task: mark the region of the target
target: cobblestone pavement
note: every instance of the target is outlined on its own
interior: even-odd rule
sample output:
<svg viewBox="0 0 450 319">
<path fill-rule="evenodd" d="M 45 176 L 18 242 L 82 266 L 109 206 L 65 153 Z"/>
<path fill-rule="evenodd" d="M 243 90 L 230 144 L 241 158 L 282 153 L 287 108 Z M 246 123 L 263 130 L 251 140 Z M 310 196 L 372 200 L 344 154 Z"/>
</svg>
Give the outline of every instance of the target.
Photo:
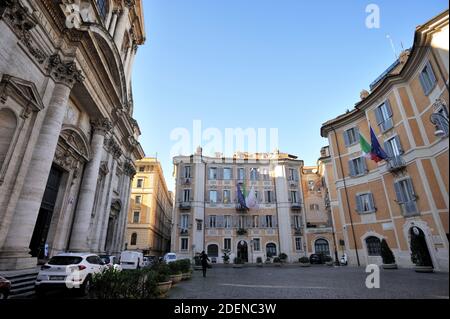
<svg viewBox="0 0 450 319">
<path fill-rule="evenodd" d="M 295 267 L 285 267 L 281 268 L 269 267 L 260 268 L 254 267 L 235 269 L 231 267 L 208 269 L 207 277 L 203 279 L 201 271 L 195 271 L 191 280 L 180 283 L 171 289 L 168 298 L 173 299 L 299 299 L 305 298 L 324 299 L 360 298 L 367 299 L 413 299 L 418 298 L 449 299 L 449 273 L 416 273 L 413 269 L 380 270 L 380 289 L 367 289 L 365 283 L 367 275 L 364 267 L 331 267 L 318 265 L 307 268 Z"/>
</svg>

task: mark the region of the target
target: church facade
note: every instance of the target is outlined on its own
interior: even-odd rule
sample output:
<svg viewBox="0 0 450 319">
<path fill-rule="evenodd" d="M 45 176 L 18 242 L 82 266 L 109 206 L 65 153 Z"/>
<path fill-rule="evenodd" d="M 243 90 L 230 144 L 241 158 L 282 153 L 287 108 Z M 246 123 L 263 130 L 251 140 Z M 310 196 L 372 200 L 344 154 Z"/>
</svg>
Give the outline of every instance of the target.
<svg viewBox="0 0 450 319">
<path fill-rule="evenodd" d="M 140 129 L 133 117 L 133 101 L 131 87 L 131 73 L 137 49 L 145 40 L 142 4 L 140 0 L 84 0 L 80 1 L 60 0 L 0 0 L 0 32 L 1 36 L 0 57 L 0 270 L 16 270 L 34 268 L 38 261 L 64 251 L 118 254 L 123 249 L 132 178 L 136 172 L 134 162 L 145 155 L 139 141 Z"/>
</svg>

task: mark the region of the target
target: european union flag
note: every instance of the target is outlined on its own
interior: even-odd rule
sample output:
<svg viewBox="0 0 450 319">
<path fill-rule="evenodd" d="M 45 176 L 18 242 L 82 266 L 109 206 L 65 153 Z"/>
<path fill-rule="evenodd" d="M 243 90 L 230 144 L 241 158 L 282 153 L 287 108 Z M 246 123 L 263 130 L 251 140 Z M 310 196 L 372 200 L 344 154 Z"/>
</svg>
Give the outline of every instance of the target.
<svg viewBox="0 0 450 319">
<path fill-rule="evenodd" d="M 244 195 L 241 189 L 240 184 L 237 184 L 237 193 L 238 201 L 239 205 L 243 208 L 248 209 Z"/>
<path fill-rule="evenodd" d="M 373 127 L 370 127 L 371 141 L 371 159 L 378 163 L 382 160 L 386 160 L 388 157 L 384 150 L 382 148 L 378 141 L 376 136 L 372 128 Z"/>
</svg>

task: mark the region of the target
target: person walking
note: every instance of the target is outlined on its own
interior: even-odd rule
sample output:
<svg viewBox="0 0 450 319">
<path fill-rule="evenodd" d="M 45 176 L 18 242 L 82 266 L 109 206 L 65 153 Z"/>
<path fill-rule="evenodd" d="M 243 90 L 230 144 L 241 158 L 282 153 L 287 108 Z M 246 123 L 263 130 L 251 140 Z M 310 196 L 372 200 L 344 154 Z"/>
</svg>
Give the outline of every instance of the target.
<svg viewBox="0 0 450 319">
<path fill-rule="evenodd" d="M 205 252 L 206 251 L 202 251 L 201 256 L 200 254 L 201 264 L 202 262 L 203 277 L 206 277 L 206 273 L 208 265 L 208 261 L 210 261 L 210 260 Z"/>
</svg>

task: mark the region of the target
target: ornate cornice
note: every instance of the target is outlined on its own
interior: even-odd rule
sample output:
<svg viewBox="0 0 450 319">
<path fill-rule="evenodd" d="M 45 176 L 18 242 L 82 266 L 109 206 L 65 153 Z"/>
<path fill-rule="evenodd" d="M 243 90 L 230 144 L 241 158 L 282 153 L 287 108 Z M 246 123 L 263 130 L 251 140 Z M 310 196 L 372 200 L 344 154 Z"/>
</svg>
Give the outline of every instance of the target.
<svg viewBox="0 0 450 319">
<path fill-rule="evenodd" d="M 136 4 L 136 0 L 124 0 L 124 5 L 130 9 L 132 9 Z"/>
<path fill-rule="evenodd" d="M 77 69 L 75 62 L 71 61 L 62 61 L 58 54 L 54 54 L 49 57 L 47 65 L 47 69 L 50 75 L 53 79 L 56 82 L 65 84 L 71 87 L 77 82 L 80 83 L 84 81 L 84 77 L 81 71 Z"/>
</svg>

